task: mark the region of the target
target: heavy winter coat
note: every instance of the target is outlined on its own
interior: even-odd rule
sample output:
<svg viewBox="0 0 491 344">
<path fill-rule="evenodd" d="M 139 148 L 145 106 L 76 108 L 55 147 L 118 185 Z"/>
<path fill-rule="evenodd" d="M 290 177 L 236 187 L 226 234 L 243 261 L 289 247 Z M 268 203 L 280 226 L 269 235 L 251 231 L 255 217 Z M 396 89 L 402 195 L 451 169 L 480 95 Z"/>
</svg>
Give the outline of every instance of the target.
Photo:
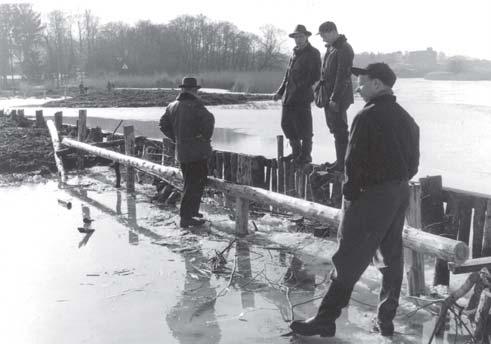
<svg viewBox="0 0 491 344">
<path fill-rule="evenodd" d="M 165 135 L 176 143 L 177 159 L 182 163 L 190 162 L 208 159 L 211 154 L 211 139 L 214 128 L 214 116 L 205 107 L 201 100 L 191 93 L 184 92 L 179 94 L 176 100 L 168 105 L 163 116 L 160 118 L 160 129 Z"/>
<path fill-rule="evenodd" d="M 295 46 L 293 56 L 290 58 L 288 67 L 283 80 L 277 92 L 282 98 L 282 102 L 284 106 L 303 105 L 310 105 L 314 98 L 312 86 L 320 79 L 320 70 L 321 60 L 319 51 L 308 42 L 301 50 L 296 47 Z"/>
<path fill-rule="evenodd" d="M 354 101 L 353 92 L 353 88 L 351 78 L 351 69 L 353 64 L 354 54 L 353 50 L 351 46 L 344 35 L 339 35 L 338 39 L 329 47 L 324 57 L 322 64 L 321 83 L 325 89 L 325 94 L 326 102 L 333 101 L 340 105 L 341 108 L 347 109 Z"/>
</svg>

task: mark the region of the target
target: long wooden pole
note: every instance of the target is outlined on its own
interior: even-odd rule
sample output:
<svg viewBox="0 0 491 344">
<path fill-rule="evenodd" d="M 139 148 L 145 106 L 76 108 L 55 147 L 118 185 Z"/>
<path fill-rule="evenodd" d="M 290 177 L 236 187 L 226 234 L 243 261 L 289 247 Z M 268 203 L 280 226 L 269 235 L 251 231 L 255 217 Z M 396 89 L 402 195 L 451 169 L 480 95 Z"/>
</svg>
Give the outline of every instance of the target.
<svg viewBox="0 0 491 344">
<path fill-rule="evenodd" d="M 292 211 L 298 214 L 337 226 L 341 218 L 341 210 L 312 202 L 273 192 L 261 188 L 244 185 L 231 184 L 216 178 L 208 177 L 208 186 L 225 194 L 275 206 L 283 209 Z M 459 264 L 468 259 L 469 249 L 465 243 L 423 232 L 405 225 L 403 236 L 404 246 L 422 252 Z M 134 157 L 127 156 L 123 154 L 93 146 L 70 139 L 64 137 L 62 144 L 69 147 L 73 147 L 101 157 L 116 161 L 136 168 L 165 180 L 178 188 L 182 188 L 182 175 L 179 169 L 160 165 Z"/>
<path fill-rule="evenodd" d="M 50 134 L 53 146 L 55 163 L 57 167 L 59 177 L 61 182 L 64 183 L 66 180 L 66 176 L 64 168 L 63 163 L 60 157 L 57 153 L 60 149 L 61 147 L 59 139 L 59 135 L 55 125 L 53 121 L 52 120 L 48 120 L 47 122 L 47 126 Z"/>
</svg>

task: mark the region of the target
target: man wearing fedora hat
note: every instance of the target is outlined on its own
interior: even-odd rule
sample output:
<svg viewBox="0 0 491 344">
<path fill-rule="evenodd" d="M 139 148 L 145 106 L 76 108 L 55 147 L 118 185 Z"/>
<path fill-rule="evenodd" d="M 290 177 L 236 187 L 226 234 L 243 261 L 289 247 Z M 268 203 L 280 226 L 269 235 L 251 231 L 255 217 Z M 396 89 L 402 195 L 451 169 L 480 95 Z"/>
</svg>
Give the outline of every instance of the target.
<svg viewBox="0 0 491 344">
<path fill-rule="evenodd" d="M 184 77 L 180 86 L 181 91 L 176 100 L 168 105 L 160 121 L 160 128 L 164 135 L 176 142 L 177 158 L 180 164 L 184 180 L 183 196 L 180 207 L 180 226 L 184 228 L 203 224 L 202 214 L 199 213 L 200 204 L 207 178 L 208 169 L 207 162 L 212 152 L 211 139 L 214 128 L 214 117 L 206 108 L 196 93 L 200 87 L 195 77 Z"/>
<path fill-rule="evenodd" d="M 311 34 L 304 25 L 297 25 L 294 31 L 288 35 L 295 40 L 295 46 L 291 57 L 283 80 L 279 88 L 273 97 L 274 100 L 282 99 L 282 111 L 281 126 L 285 135 L 289 140 L 293 153 L 286 157 L 292 159 L 299 165 L 311 162 L 312 141 L 313 131 L 312 124 L 311 103 L 314 98 L 312 86 L 319 80 L 321 59 L 319 51 L 309 43 L 308 38 Z"/>
</svg>

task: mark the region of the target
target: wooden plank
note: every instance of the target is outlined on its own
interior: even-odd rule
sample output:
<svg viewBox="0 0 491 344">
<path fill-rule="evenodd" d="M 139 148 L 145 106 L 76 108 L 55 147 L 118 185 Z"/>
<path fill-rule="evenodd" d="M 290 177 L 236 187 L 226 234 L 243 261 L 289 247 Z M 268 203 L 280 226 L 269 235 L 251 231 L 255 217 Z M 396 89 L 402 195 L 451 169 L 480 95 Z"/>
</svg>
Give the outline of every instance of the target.
<svg viewBox="0 0 491 344">
<path fill-rule="evenodd" d="M 244 236 L 248 234 L 248 228 L 249 206 L 249 200 L 239 197 L 237 197 L 236 202 L 236 234 L 239 236 Z"/>
<path fill-rule="evenodd" d="M 468 272 L 480 271 L 482 268 L 487 267 L 491 267 L 491 257 L 480 257 L 482 258 L 469 259 L 461 264 L 459 265 L 450 263 L 448 264 L 451 271 L 455 274 L 470 273 Z"/>
<path fill-rule="evenodd" d="M 277 151 L 278 173 L 278 184 L 277 189 L 279 193 L 285 193 L 285 165 L 283 161 L 284 153 L 284 145 L 283 136 L 278 134 L 277 139 Z"/>
<path fill-rule="evenodd" d="M 408 292 L 410 296 L 418 296 L 425 293 L 424 259 L 424 254 L 414 250 L 406 248 L 405 251 L 405 261 L 406 273 L 408 284 Z M 412 183 L 410 185 L 410 195 L 409 206 L 406 215 L 407 224 L 417 229 L 421 227 L 421 188 L 420 184 Z"/>
<path fill-rule="evenodd" d="M 61 132 L 63 125 L 63 112 L 61 111 L 57 111 L 59 112 L 55 112 L 54 117 L 54 122 L 56 127 L 59 133 L 60 132 Z"/>
<path fill-rule="evenodd" d="M 483 233 L 483 237 L 482 254 L 483 257 L 491 256 L 491 200 L 487 200 L 487 205 L 485 217 L 485 221 Z"/>
<path fill-rule="evenodd" d="M 483 237 L 484 227 L 486 216 L 487 200 L 482 198 L 474 198 L 474 202 L 473 206 L 474 208 L 472 230 L 472 258 L 478 258 L 482 256 L 483 242 Z"/>
<path fill-rule="evenodd" d="M 125 140 L 125 155 L 130 156 L 135 156 L 135 147 L 134 126 L 124 126 L 124 131 L 123 129 Z M 135 192 L 135 167 L 127 165 L 126 168 L 126 186 L 127 192 Z"/>
</svg>

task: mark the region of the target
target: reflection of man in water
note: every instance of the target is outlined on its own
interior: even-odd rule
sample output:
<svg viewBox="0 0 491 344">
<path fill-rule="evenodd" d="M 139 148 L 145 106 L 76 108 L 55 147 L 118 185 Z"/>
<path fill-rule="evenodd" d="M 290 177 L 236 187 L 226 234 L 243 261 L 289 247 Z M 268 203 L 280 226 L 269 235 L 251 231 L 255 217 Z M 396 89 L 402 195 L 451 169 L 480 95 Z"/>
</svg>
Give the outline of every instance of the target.
<svg viewBox="0 0 491 344">
<path fill-rule="evenodd" d="M 181 299 L 178 302 L 166 316 L 167 323 L 172 332 L 173 336 L 182 344 L 207 343 L 218 343 L 221 338 L 221 332 L 216 319 L 215 312 L 216 291 L 210 284 L 210 276 L 205 276 L 194 267 L 200 268 L 207 263 L 207 258 L 203 256 L 201 251 L 183 256 L 185 260 L 186 275 Z"/>
</svg>

